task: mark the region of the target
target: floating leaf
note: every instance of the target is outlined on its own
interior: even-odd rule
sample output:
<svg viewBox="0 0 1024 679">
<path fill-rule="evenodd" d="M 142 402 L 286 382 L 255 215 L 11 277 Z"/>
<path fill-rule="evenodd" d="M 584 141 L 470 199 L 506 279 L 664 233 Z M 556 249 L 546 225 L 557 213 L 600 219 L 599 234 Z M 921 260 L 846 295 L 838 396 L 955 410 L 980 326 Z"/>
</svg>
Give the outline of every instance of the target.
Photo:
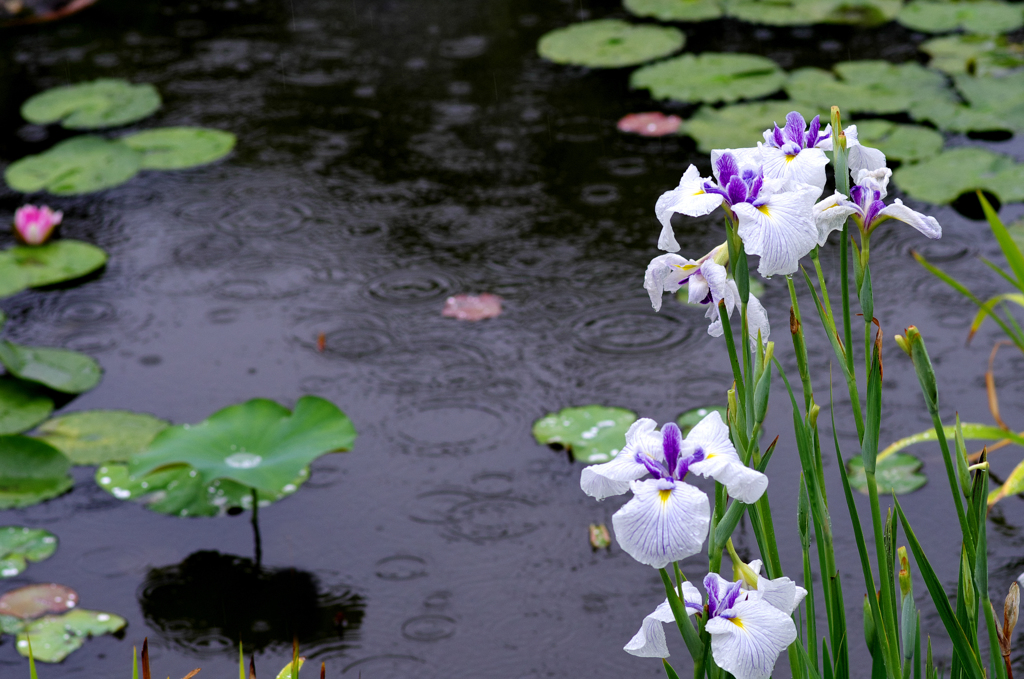
<svg viewBox="0 0 1024 679">
<path fill-rule="evenodd" d="M 774 61 L 757 55 L 743 54 L 704 53 L 700 55 L 686 54 L 638 69 L 631 75 L 630 86 L 635 89 L 649 89 L 654 99 L 669 99 L 682 102 L 731 103 L 741 99 L 756 99 L 779 91 L 785 80 L 785 74 Z"/>
<path fill-rule="evenodd" d="M 658 112 L 647 112 L 626 115 L 618 121 L 617 126 L 618 131 L 638 134 L 642 136 L 657 137 L 677 133 L 682 123 L 682 119 L 675 115 L 668 115 Z"/>
<path fill-rule="evenodd" d="M 39 389 L 31 384 L 17 380 L 7 379 L 0 379 L 0 434 L 15 434 L 27 431 L 47 418 L 51 413 L 54 407 L 53 401 L 48 397 L 40 393 Z"/>
<path fill-rule="evenodd" d="M 711 406 L 692 409 L 681 414 L 677 419 L 677 423 L 684 436 L 705 417 L 712 412 L 718 412 L 724 421 L 726 421 L 726 408 L 722 406 Z"/>
<path fill-rule="evenodd" d="M 931 59 L 928 66 L 953 75 L 1006 75 L 1009 71 L 1024 65 L 1024 50 L 1020 44 L 1009 44 L 1003 36 L 957 35 L 931 39 L 919 45 L 919 49 L 930 55 Z"/>
<path fill-rule="evenodd" d="M 148 130 L 123 137 L 119 141 L 142 155 L 141 169 L 167 170 L 187 168 L 211 163 L 225 156 L 234 148 L 236 141 L 235 135 L 221 130 L 195 127 L 170 127 Z"/>
<path fill-rule="evenodd" d="M 298 400 L 293 412 L 268 399 L 255 399 L 222 409 L 197 425 L 173 426 L 161 432 L 146 451 L 133 457 L 130 463 L 130 473 L 137 478 L 155 470 L 181 465 L 191 465 L 206 482 L 224 478 L 273 494 L 280 493 L 315 459 L 323 454 L 350 449 L 357 435 L 352 423 L 335 405 L 319 397 L 305 396 Z"/>
<path fill-rule="evenodd" d="M 87 638 L 117 632 L 128 624 L 124 618 L 113 614 L 96 611 L 77 609 L 62 615 L 45 616 L 27 625 L 22 632 L 17 635 L 17 650 L 23 656 L 28 657 L 30 638 L 33 657 L 37 661 L 49 663 L 58 663 L 83 645 Z"/>
<path fill-rule="evenodd" d="M 57 195 L 73 195 L 93 192 L 119 185 L 131 179 L 139 171 L 141 164 L 141 155 L 123 144 L 92 135 L 83 135 L 63 141 L 44 153 L 23 158 L 8 166 L 4 176 L 7 183 L 13 190 L 28 193 L 44 190 Z"/>
<path fill-rule="evenodd" d="M 941 151 L 944 143 L 943 136 L 934 130 L 920 126 L 899 124 L 883 120 L 865 120 L 857 122 L 858 139 L 863 144 L 881 150 L 889 160 L 906 161 L 915 161 L 935 155 Z"/>
<path fill-rule="evenodd" d="M 902 166 L 894 172 L 893 181 L 911 197 L 936 204 L 945 204 L 953 201 L 962 194 L 980 189 L 993 193 L 1003 202 L 1024 201 L 1024 164 L 1017 163 L 1012 158 L 975 147 L 961 147 L 946 151 L 913 165 Z"/>
<path fill-rule="evenodd" d="M 608 462 L 625 446 L 625 434 L 631 424 L 637 419 L 635 413 L 619 408 L 590 405 L 589 406 L 565 408 L 557 413 L 550 414 L 536 421 L 533 426 L 533 435 L 538 442 L 558 449 L 567 448 L 576 460 L 587 463 Z"/>
<path fill-rule="evenodd" d="M 16 435 L 0 436 L 0 509 L 29 506 L 60 495 L 72 487 L 73 479 L 67 474 L 71 463 L 64 455 L 50 445 L 29 437 Z"/>
<path fill-rule="evenodd" d="M 27 288 L 49 285 L 76 279 L 86 275 L 102 267 L 107 262 L 107 254 L 101 249 L 85 242 L 70 240 L 57 240 L 38 246 L 16 246 L 0 252 L 0 297 L 10 296 Z"/>
<path fill-rule="evenodd" d="M 838 105 L 844 113 L 859 112 L 881 114 L 892 114 L 908 111 L 913 104 L 931 105 L 937 102 L 955 102 L 955 97 L 947 86 L 945 77 L 940 73 L 928 70 L 914 62 L 896 65 L 882 60 L 843 61 L 833 66 L 834 73 L 813 67 L 798 69 L 792 72 L 786 85 L 786 91 L 793 100 L 807 104 L 809 108 L 827 111 L 832 105 Z"/>
<path fill-rule="evenodd" d="M 63 349 L 32 347 L 17 345 L 5 340 L 0 342 L 0 361 L 12 375 L 24 380 L 41 384 L 60 392 L 75 394 L 86 392 L 93 388 L 99 383 L 102 373 L 101 369 L 94 359 L 81 353 Z"/>
<path fill-rule="evenodd" d="M 251 488 L 227 479 L 206 481 L 191 467 L 181 465 L 147 474 L 139 478 L 133 478 L 129 474 L 127 465 L 110 464 L 99 467 L 95 476 L 97 484 L 102 488 L 119 499 L 140 502 L 152 511 L 177 516 L 221 516 L 233 509 L 249 510 L 252 506 Z M 302 469 L 298 476 L 276 493 L 257 491 L 259 505 L 263 507 L 292 494 L 309 478 L 308 469 Z"/>
<path fill-rule="evenodd" d="M 781 0 L 777 1 L 757 0 L 730 0 L 726 5 L 727 15 L 753 24 L 780 25 L 809 25 L 824 22 L 835 3 L 819 0 Z"/>
<path fill-rule="evenodd" d="M 962 29 L 972 33 L 987 34 L 998 34 L 1012 31 L 1024 25 L 1024 12 L 1020 4 L 999 2 L 992 0 L 974 0 L 962 2 L 935 2 L 928 0 L 915 0 L 903 8 L 897 17 L 898 22 L 914 30 L 933 33 L 942 33 Z"/>
<path fill-rule="evenodd" d="M 21 107 L 22 116 L 31 123 L 42 125 L 59 122 L 67 129 L 91 129 L 121 126 L 144 118 L 155 112 L 161 105 L 161 98 L 156 88 L 149 84 L 132 84 L 122 79 L 99 79 L 94 81 L 53 88 L 30 98 Z"/>
<path fill-rule="evenodd" d="M 671 54 L 682 48 L 685 41 L 685 34 L 674 28 L 647 24 L 637 25 L 618 20 L 605 19 L 574 24 L 543 35 L 538 44 L 538 51 L 541 56 L 556 63 L 586 66 L 597 68 L 613 68 L 638 65 Z"/>
<path fill-rule="evenodd" d="M 772 101 L 738 104 L 717 108 L 703 106 L 688 120 L 683 123 L 680 132 L 695 139 L 701 152 L 708 153 L 713 149 L 751 147 L 763 139 L 762 133 L 771 127 L 773 122 L 781 121 L 784 126 L 787 114 L 797 108 L 792 102 Z M 813 113 L 805 118 L 813 118 Z"/>
<path fill-rule="evenodd" d="M 907 494 L 920 488 L 927 482 L 927 478 L 918 472 L 924 464 L 914 456 L 903 453 L 898 453 L 877 461 L 875 474 L 877 486 L 879 493 L 886 493 Z M 863 494 L 868 494 L 867 482 L 862 457 L 856 457 L 849 460 L 847 464 L 850 485 Z"/>
<path fill-rule="evenodd" d="M 932 121 L 941 128 L 960 132 L 997 130 L 1024 131 L 1024 71 L 979 77 L 960 75 L 953 77 L 956 87 L 968 105 L 951 102 L 937 102 L 933 104 L 915 104 L 910 112 L 915 119 Z"/>
<path fill-rule="evenodd" d="M 116 410 L 91 410 L 72 413 L 54 418 L 43 423 L 36 436 L 59 450 L 76 465 L 90 465 L 108 462 L 126 462 L 132 454 L 143 452 L 157 434 L 169 426 L 168 422 L 147 414 Z"/>
<path fill-rule="evenodd" d="M 447 297 L 443 311 L 442 316 L 455 318 L 460 320 L 475 321 L 498 316 L 502 313 L 502 297 L 488 293 L 483 293 L 479 295 L 468 295 L 464 294 Z"/>
<path fill-rule="evenodd" d="M 991 492 L 988 497 L 987 502 L 989 506 L 1008 496 L 1024 493 L 1024 461 L 1022 461 L 1011 473 L 1003 485 Z"/>
<path fill-rule="evenodd" d="M 26 569 L 29 561 L 38 562 L 49 558 L 56 550 L 58 542 L 56 536 L 46 530 L 15 526 L 0 527 L 0 577 L 5 578 L 16 576 Z"/>
<path fill-rule="evenodd" d="M 842 0 L 835 2 L 832 8 L 823 20 L 824 23 L 867 25 L 878 25 L 892 20 L 898 15 L 902 7 L 902 0 Z"/>
<path fill-rule="evenodd" d="M 696 22 L 720 18 L 723 12 L 720 2 L 716 0 L 624 0 L 623 5 L 630 12 L 637 16 L 644 17 L 652 17 L 662 21 Z"/>
<path fill-rule="evenodd" d="M 75 607 L 79 598 L 77 593 L 72 589 L 63 585 L 52 583 L 30 585 L 11 590 L 0 597 L 0 615 L 10 616 L 23 620 L 29 620 L 48 614 L 62 614 Z"/>
</svg>

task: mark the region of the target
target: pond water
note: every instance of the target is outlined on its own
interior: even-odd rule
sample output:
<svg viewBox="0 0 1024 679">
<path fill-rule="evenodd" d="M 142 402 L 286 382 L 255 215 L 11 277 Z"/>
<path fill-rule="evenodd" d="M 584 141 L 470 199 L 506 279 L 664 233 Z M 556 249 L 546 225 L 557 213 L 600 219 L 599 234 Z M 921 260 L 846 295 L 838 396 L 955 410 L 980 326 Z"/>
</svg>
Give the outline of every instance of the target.
<svg viewBox="0 0 1024 679">
<path fill-rule="evenodd" d="M 655 199 L 693 162 L 708 167 L 689 139 L 624 136 L 614 126 L 623 114 L 657 108 L 645 94 L 628 91 L 626 71 L 590 71 L 547 64 L 534 53 L 539 35 L 585 17 L 625 16 L 616 1 L 486 0 L 105 0 L 66 22 L 0 33 L 0 163 L 44 150 L 67 133 L 24 124 L 17 111 L 22 100 L 46 87 L 109 76 L 156 84 L 165 107 L 143 125 L 200 125 L 231 130 L 240 138 L 234 155 L 212 166 L 173 173 L 147 173 L 99 195 L 47 200 L 66 212 L 63 236 L 94 242 L 111 253 L 107 269 L 83 283 L 3 299 L 9 339 L 85 351 L 102 362 L 105 380 L 66 409 L 117 408 L 149 412 L 177 423 L 198 421 L 226 405 L 262 395 L 289 404 L 307 392 L 335 401 L 360 431 L 354 451 L 320 458 L 301 492 L 260 512 L 264 572 L 253 569 L 253 535 L 246 515 L 213 519 L 175 519 L 111 497 L 93 483 L 93 468 L 76 467 L 74 491 L 33 508 L 0 513 L 0 523 L 48 528 L 61 538 L 58 553 L 2 586 L 54 581 L 76 588 L 83 607 L 119 613 L 130 621 L 124 637 L 93 639 L 61 665 L 40 667 L 43 679 L 125 676 L 133 647 L 148 637 L 157 675 L 177 677 L 200 665 L 204 676 L 233 676 L 239 636 L 256 649 L 260 676 L 271 676 L 288 658 L 293 633 L 332 677 L 663 677 L 659 662 L 631 657 L 620 649 L 664 595 L 657 573 L 618 550 L 591 552 L 586 525 L 607 522 L 625 497 L 596 503 L 578 489 L 580 467 L 532 440 L 531 422 L 552 410 L 593 403 L 626 407 L 662 422 L 696 406 L 722 404 L 731 377 L 725 351 L 706 331 L 702 313 L 670 301 L 655 315 L 641 286 L 644 268 L 656 251 Z M 964 347 L 973 308 L 909 258 L 914 248 L 987 295 L 1001 287 L 976 256 L 999 257 L 986 225 L 947 208 L 929 209 L 943 225 L 943 239 L 932 243 L 902 224 L 884 226 L 872 241 L 877 314 L 888 337 L 912 323 L 921 328 L 937 367 L 944 415 L 989 423 L 982 373 L 996 332 L 989 328 Z M 920 36 L 900 27 L 760 28 L 729 20 L 686 26 L 689 50 L 762 52 L 787 68 L 861 58 L 916 59 Z M 903 502 L 944 582 L 954 584 L 959 548 L 939 451 L 919 448 L 930 483 Z M 800 580 L 795 502 L 799 471 L 785 392 L 775 389 L 767 434 L 780 436 L 769 489 L 787 573 Z M 910 363 L 887 339 L 883 443 L 930 426 Z M 1024 568 L 1024 503 L 1013 496 L 990 515 L 991 591 L 1001 593 Z M 862 637 L 859 563 L 845 511 L 834 512 L 857 678 L 870 676 Z M 1007 348 L 998 375 L 1003 418 L 1018 430 L 1024 422 L 1024 360 Z M 440 316 L 446 296 L 492 292 L 506 300 L 502 317 L 472 324 Z M 796 375 L 786 329 L 789 300 L 783 280 L 770 280 L 763 295 L 784 365 Z M 718 220 L 688 220 L 677 232 L 684 252 L 705 252 L 723 239 Z M 937 635 L 936 653 L 947 662 L 951 650 L 920 580 L 916 584 L 925 632 Z M 3 677 L 27 677 L 26 665 L 7 636 L 0 648 Z M 822 332 L 814 330 L 810 355 L 823 378 L 832 355 Z M 982 145 L 1024 160 L 1024 145 L 955 139 L 951 143 Z M 1005 476 L 1020 457 L 1010 447 L 992 456 L 995 474 Z M 8 220 L 22 198 L 0 188 L 0 221 Z M 839 418 L 840 439 L 850 457 L 857 441 L 852 422 Z M 841 493 L 834 457 L 825 454 L 830 497 Z M 747 526 L 736 537 L 742 555 L 757 551 Z M 832 276 L 837 272 L 834 247 L 822 255 Z M 1014 221 L 1024 209 L 1007 204 L 1001 216 Z"/>
</svg>

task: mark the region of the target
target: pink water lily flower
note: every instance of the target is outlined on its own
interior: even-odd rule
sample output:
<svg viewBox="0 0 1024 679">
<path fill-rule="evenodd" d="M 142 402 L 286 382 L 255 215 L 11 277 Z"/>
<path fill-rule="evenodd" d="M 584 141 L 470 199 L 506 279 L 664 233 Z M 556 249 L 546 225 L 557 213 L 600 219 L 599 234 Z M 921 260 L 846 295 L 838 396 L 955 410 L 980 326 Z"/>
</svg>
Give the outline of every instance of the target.
<svg viewBox="0 0 1024 679">
<path fill-rule="evenodd" d="M 28 245 L 42 245 L 51 235 L 55 227 L 61 223 L 63 215 L 62 211 L 54 211 L 46 205 L 39 207 L 28 204 L 16 209 L 14 220 L 14 227 L 18 236 Z"/>
</svg>

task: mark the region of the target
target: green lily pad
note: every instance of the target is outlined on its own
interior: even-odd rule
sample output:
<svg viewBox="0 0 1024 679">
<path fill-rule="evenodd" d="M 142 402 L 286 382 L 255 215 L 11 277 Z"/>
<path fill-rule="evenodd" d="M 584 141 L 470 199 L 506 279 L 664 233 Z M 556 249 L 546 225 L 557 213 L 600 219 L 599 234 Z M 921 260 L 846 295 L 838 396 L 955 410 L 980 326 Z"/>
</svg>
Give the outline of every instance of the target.
<svg viewBox="0 0 1024 679">
<path fill-rule="evenodd" d="M 836 3 L 824 19 L 824 23 L 861 25 L 870 26 L 882 24 L 892 20 L 898 15 L 902 7 L 902 0 L 844 0 Z"/>
<path fill-rule="evenodd" d="M 141 166 L 141 155 L 125 145 L 92 135 L 84 135 L 63 141 L 41 154 L 26 157 L 12 163 L 6 170 L 4 176 L 7 183 L 14 190 L 27 193 L 45 190 L 56 195 L 75 195 L 93 192 L 125 183 L 137 174 Z"/>
<path fill-rule="evenodd" d="M 120 126 L 145 118 L 161 107 L 161 98 L 156 88 L 149 84 L 134 84 L 118 79 L 99 79 L 94 81 L 53 88 L 30 98 L 22 105 L 21 114 L 29 122 L 42 125 L 59 122 L 67 129 L 93 129 Z"/>
<path fill-rule="evenodd" d="M 735 102 L 740 99 L 756 99 L 778 91 L 785 81 L 785 74 L 774 61 L 757 55 L 717 53 L 704 53 L 700 55 L 686 54 L 638 69 L 631 75 L 630 86 L 635 89 L 648 88 L 654 98 L 697 103 Z"/>
<path fill-rule="evenodd" d="M 828 23 L 874 25 L 889 21 L 899 13 L 901 4 L 898 0 L 727 0 L 726 5 L 726 13 L 730 16 L 750 23 L 783 26 Z"/>
<path fill-rule="evenodd" d="M 915 164 L 902 166 L 894 172 L 893 181 L 911 197 L 936 204 L 945 204 L 953 201 L 962 194 L 980 189 L 994 193 L 1003 203 L 1024 200 L 1024 164 L 1017 163 L 1012 158 L 975 147 L 961 147 L 946 151 Z"/>
<path fill-rule="evenodd" d="M 29 654 L 29 639 L 31 639 L 32 655 L 37 662 L 58 663 L 83 645 L 87 638 L 97 636 L 116 633 L 127 625 L 127 621 L 122 617 L 109 613 L 80 609 L 76 609 L 62 615 L 50 615 L 31 622 L 17 636 L 16 646 L 20 654 L 27 658 Z"/>
<path fill-rule="evenodd" d="M 47 418 L 53 412 L 54 404 L 50 398 L 42 394 L 38 388 L 31 384 L 17 380 L 7 379 L 0 379 L 0 434 L 15 434 L 27 431 Z"/>
<path fill-rule="evenodd" d="M 898 453 L 877 461 L 875 474 L 878 493 L 886 493 L 907 494 L 920 488 L 927 483 L 927 479 L 924 475 L 917 473 L 924 464 L 914 456 L 904 453 Z M 847 465 L 850 485 L 863 494 L 868 494 L 867 482 L 861 456 L 849 459 Z"/>
<path fill-rule="evenodd" d="M 711 406 L 692 409 L 681 414 L 677 419 L 677 423 L 681 431 L 684 436 L 705 417 L 712 412 L 718 412 L 721 416 L 723 421 L 727 421 L 727 409 L 723 406 Z"/>
<path fill-rule="evenodd" d="M 539 443 L 559 449 L 568 449 L 576 460 L 586 463 L 602 463 L 611 459 L 625 446 L 625 434 L 631 424 L 637 420 L 635 413 L 625 409 L 595 405 L 580 407 L 570 407 L 537 420 L 533 426 L 533 435 Z"/>
<path fill-rule="evenodd" d="M 1019 71 L 978 77 L 967 75 L 953 76 L 956 87 L 967 103 L 943 102 L 935 104 L 916 104 L 910 109 L 911 116 L 920 120 L 929 120 L 941 128 L 959 132 L 1000 130 L 1007 131 L 1024 131 L 1024 72 Z"/>
<path fill-rule="evenodd" d="M 834 66 L 834 73 L 813 67 L 798 69 L 792 72 L 786 85 L 786 91 L 794 101 L 805 103 L 815 110 L 829 110 L 832 105 L 838 105 L 845 114 L 856 112 L 880 114 L 893 114 L 907 111 L 915 104 L 931 105 L 937 102 L 955 102 L 955 97 L 947 85 L 945 76 L 912 62 L 896 65 L 882 60 L 843 61 Z"/>
<path fill-rule="evenodd" d="M 784 126 L 786 115 L 795 109 L 794 103 L 770 100 L 768 101 L 737 104 L 716 108 L 709 106 L 702 106 L 690 119 L 685 121 L 680 129 L 680 133 L 689 136 L 695 140 L 700 151 L 707 154 L 714 149 L 751 147 L 763 139 L 762 132 L 772 127 L 773 122 L 781 121 Z"/>
<path fill-rule="evenodd" d="M 0 614 L 23 620 L 30 620 L 48 614 L 63 614 L 77 605 L 79 598 L 77 593 L 69 587 L 54 583 L 43 583 L 24 586 L 7 592 L 0 598 Z"/>
<path fill-rule="evenodd" d="M 62 494 L 72 487 L 73 479 L 67 474 L 71 463 L 64 455 L 50 445 L 29 437 L 17 435 L 0 436 L 0 509 L 30 506 Z"/>
<path fill-rule="evenodd" d="M 1003 36 L 963 35 L 956 35 L 934 38 L 921 44 L 919 48 L 931 57 L 928 66 L 952 75 L 1006 75 L 1012 70 L 1024 65 L 1024 46 L 1017 44 L 1010 44 Z"/>
<path fill-rule="evenodd" d="M 94 359 L 82 353 L 61 349 L 21 346 L 5 340 L 0 342 L 0 361 L 10 374 L 21 379 L 41 384 L 60 392 L 74 394 L 84 393 L 95 387 L 101 379 L 102 370 Z"/>
<path fill-rule="evenodd" d="M 936 155 L 942 150 L 944 139 L 942 135 L 934 130 L 920 126 L 899 124 L 883 120 L 864 120 L 857 122 L 858 139 L 862 144 L 879 149 L 891 160 L 905 161 L 915 161 Z"/>
<path fill-rule="evenodd" d="M 652 17 L 662 21 L 697 22 L 720 18 L 723 14 L 721 3 L 717 0 L 624 0 L 623 4 L 625 8 L 634 15 L 642 17 Z"/>
<path fill-rule="evenodd" d="M 181 169 L 212 163 L 228 154 L 235 147 L 236 139 L 234 134 L 220 130 L 195 127 L 170 127 L 148 130 L 123 137 L 119 141 L 135 151 L 142 154 L 141 165 L 142 169 L 166 170 Z"/>
<path fill-rule="evenodd" d="M 224 478 L 206 482 L 191 466 L 177 466 L 147 474 L 139 478 L 130 477 L 127 465 L 111 464 L 99 467 L 95 476 L 97 484 L 102 488 L 119 499 L 139 502 L 152 511 L 175 516 L 220 516 L 235 508 L 249 511 L 252 507 L 252 488 Z M 263 507 L 293 494 L 309 477 L 308 468 L 301 470 L 298 476 L 275 493 L 257 491 L 258 506 Z"/>
<path fill-rule="evenodd" d="M 0 578 L 7 578 L 16 576 L 25 570 L 29 562 L 38 562 L 49 558 L 56 550 L 58 543 L 56 536 L 46 530 L 15 526 L 0 527 Z"/>
<path fill-rule="evenodd" d="M 685 42 L 685 35 L 678 29 L 647 24 L 637 25 L 615 19 L 604 19 L 574 24 L 545 34 L 538 43 L 538 53 L 543 57 L 556 63 L 577 65 L 598 68 L 614 68 L 638 65 L 673 53 L 682 48 Z"/>
<path fill-rule="evenodd" d="M 132 476 L 139 477 L 152 471 L 180 465 L 191 465 L 205 481 L 229 479 L 246 486 L 276 494 L 289 484 L 314 460 L 321 455 L 350 449 L 357 435 L 352 423 L 334 404 L 319 397 L 305 396 L 298 400 L 293 412 L 269 399 L 255 399 L 222 409 L 199 424 L 170 427 L 159 434 L 146 451 L 134 456 L 129 464 Z"/>
<path fill-rule="evenodd" d="M 51 419 L 41 425 L 36 436 L 59 450 L 76 465 L 92 465 L 107 462 L 126 462 L 132 455 L 144 451 L 158 433 L 170 426 L 168 422 L 147 414 L 115 410 L 91 410 L 72 413 Z"/>
<path fill-rule="evenodd" d="M 1019 3 L 1008 3 L 991 0 L 973 0 L 961 2 L 935 2 L 928 0 L 915 0 L 903 8 L 897 17 L 898 22 L 914 30 L 933 33 L 943 33 L 962 29 L 971 33 L 986 34 L 999 34 L 1009 32 L 1024 26 L 1024 9 Z"/>
<path fill-rule="evenodd" d="M 60 283 L 82 277 L 102 267 L 107 262 L 107 254 L 102 249 L 85 242 L 61 239 L 37 246 L 15 246 L 0 252 L 0 297 L 9 296 L 28 288 Z"/>
</svg>

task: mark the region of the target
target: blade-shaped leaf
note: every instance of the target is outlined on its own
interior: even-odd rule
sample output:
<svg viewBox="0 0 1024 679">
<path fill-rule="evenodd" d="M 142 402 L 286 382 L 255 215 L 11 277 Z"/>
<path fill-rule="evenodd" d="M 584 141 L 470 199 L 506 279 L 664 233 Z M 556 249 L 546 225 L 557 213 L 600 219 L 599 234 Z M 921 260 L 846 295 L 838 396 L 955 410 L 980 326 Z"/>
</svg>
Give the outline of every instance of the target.
<svg viewBox="0 0 1024 679">
<path fill-rule="evenodd" d="M 1001 429 L 995 426 L 976 423 L 962 423 L 961 427 L 964 440 L 1008 440 L 1024 447 L 1024 432 L 1019 433 Z M 933 428 L 898 440 L 890 445 L 878 455 L 878 462 L 914 444 L 929 441 L 937 441 L 937 434 Z M 949 440 L 955 440 L 955 424 L 943 425 L 945 437 Z"/>
</svg>

